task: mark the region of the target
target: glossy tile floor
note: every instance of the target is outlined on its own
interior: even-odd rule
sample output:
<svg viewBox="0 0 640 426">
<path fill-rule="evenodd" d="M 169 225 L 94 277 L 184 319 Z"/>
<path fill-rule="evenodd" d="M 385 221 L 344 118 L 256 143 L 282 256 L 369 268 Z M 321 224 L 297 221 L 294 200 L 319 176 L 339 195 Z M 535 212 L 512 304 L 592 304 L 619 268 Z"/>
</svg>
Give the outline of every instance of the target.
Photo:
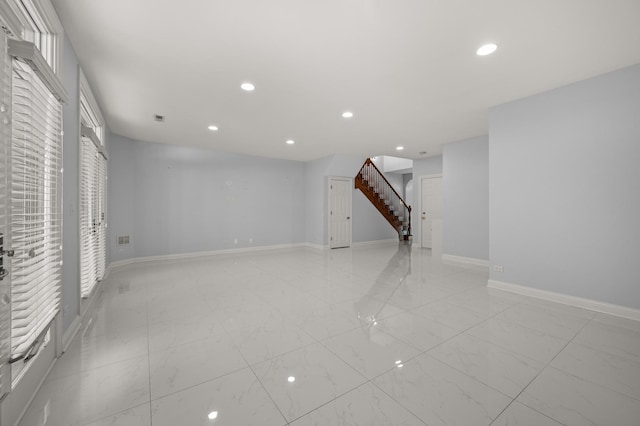
<svg viewBox="0 0 640 426">
<path fill-rule="evenodd" d="M 487 273 L 443 264 L 426 250 L 390 245 L 373 247 L 322 251 L 308 249 L 219 256 L 174 262 L 136 264 L 110 273 L 96 307 L 95 314 L 55 366 L 20 424 L 25 426 L 44 425 L 155 425 L 307 426 L 312 425 L 452 425 L 465 426 L 640 425 L 640 323 L 633 322 L 486 288 Z"/>
</svg>

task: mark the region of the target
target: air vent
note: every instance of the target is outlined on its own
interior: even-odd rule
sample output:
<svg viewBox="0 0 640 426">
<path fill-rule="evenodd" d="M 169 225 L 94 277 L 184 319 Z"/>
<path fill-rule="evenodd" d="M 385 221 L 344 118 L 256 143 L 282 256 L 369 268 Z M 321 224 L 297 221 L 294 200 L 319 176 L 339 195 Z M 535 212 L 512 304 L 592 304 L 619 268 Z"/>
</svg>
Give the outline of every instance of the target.
<svg viewBox="0 0 640 426">
<path fill-rule="evenodd" d="M 130 238 L 128 235 L 126 236 L 119 236 L 117 237 L 118 245 L 125 245 L 129 244 Z"/>
<path fill-rule="evenodd" d="M 165 120 L 165 116 L 157 114 L 154 114 L 154 120 L 158 122 L 164 122 Z"/>
</svg>

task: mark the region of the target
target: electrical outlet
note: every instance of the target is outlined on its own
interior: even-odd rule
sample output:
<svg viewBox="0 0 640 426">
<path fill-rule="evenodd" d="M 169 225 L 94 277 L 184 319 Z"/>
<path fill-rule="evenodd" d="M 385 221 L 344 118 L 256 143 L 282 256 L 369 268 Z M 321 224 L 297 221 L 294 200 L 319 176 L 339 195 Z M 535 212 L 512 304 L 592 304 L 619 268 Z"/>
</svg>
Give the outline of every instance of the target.
<svg viewBox="0 0 640 426">
<path fill-rule="evenodd" d="M 494 265 L 493 267 L 493 271 L 496 272 L 504 272 L 504 267 L 501 265 Z"/>
</svg>

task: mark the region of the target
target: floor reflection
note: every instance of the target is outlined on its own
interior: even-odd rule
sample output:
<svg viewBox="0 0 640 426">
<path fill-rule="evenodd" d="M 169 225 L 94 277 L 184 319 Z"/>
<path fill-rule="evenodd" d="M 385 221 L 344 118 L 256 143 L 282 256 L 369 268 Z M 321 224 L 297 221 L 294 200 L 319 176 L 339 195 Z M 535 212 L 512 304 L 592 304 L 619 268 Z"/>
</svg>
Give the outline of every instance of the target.
<svg viewBox="0 0 640 426">
<path fill-rule="evenodd" d="M 362 297 L 354 302 L 354 311 L 361 322 L 367 328 L 377 325 L 377 320 L 389 302 L 393 297 L 405 297 L 410 298 L 411 296 L 405 284 L 412 271 L 411 264 L 412 260 L 411 253 L 412 248 L 411 241 L 400 241 L 397 250 L 388 262 L 384 269 L 375 280 L 367 293 Z"/>
</svg>

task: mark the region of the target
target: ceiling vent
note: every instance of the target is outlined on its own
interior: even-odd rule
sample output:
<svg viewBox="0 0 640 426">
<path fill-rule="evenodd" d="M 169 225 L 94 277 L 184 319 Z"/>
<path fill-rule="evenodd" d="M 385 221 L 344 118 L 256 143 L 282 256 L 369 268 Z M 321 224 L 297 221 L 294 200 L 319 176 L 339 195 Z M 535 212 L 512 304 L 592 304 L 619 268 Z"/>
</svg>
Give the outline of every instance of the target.
<svg viewBox="0 0 640 426">
<path fill-rule="evenodd" d="M 165 120 L 165 116 L 157 114 L 154 114 L 154 120 L 158 122 L 164 122 Z"/>
</svg>

